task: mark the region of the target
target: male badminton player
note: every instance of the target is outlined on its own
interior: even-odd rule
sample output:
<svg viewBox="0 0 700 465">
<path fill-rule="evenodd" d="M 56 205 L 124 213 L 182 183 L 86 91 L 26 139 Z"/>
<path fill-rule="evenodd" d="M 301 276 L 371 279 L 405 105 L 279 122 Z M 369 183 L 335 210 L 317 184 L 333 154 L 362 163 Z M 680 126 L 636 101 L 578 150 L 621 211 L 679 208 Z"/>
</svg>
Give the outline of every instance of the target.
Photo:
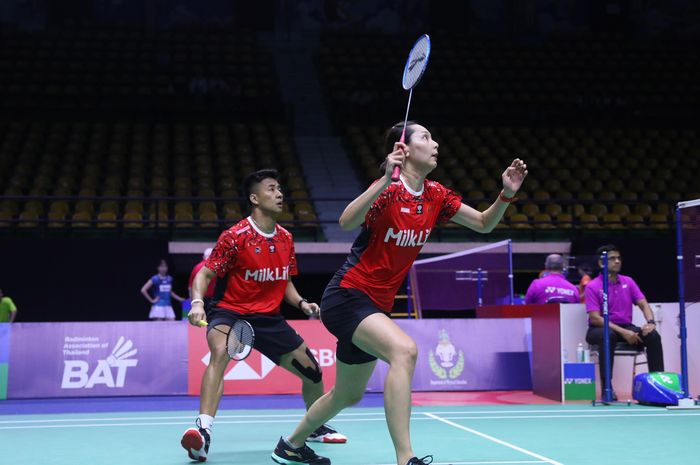
<svg viewBox="0 0 700 465">
<path fill-rule="evenodd" d="M 326 465 L 331 461 L 304 462 L 298 458 L 299 451 L 308 449 L 304 441 L 316 428 L 332 418 L 343 409 L 356 403 L 362 398 L 378 358 L 390 364 L 384 387 L 384 402 L 387 423 L 396 453 L 396 465 L 426 465 L 432 462 L 432 455 L 418 459 L 412 448 L 409 433 L 411 405 L 411 386 L 417 355 L 416 343 L 389 317 L 397 290 L 436 224 L 451 221 L 482 233 L 489 233 L 497 225 L 527 175 L 526 163 L 516 158 L 502 174 L 503 190 L 493 204 L 482 213 L 462 203 L 459 195 L 426 177 L 438 165 L 438 144 L 425 127 L 409 121 L 406 133 L 406 144 L 399 143 L 404 122 L 391 127 L 386 136 L 386 161 L 382 164 L 383 176 L 346 207 L 339 220 L 341 227 L 348 230 L 361 226 L 346 262 L 334 276 L 325 290 L 321 304 L 321 318 L 324 324 L 337 338 L 337 366 L 335 387 L 313 404 L 291 435 L 280 439 L 272 455 L 274 461 L 281 464 L 313 463 Z M 394 166 L 401 166 L 400 180 L 392 183 L 391 175 Z"/>
<path fill-rule="evenodd" d="M 200 400 L 200 414 L 195 422 L 197 427 L 188 429 L 180 441 L 192 460 L 206 461 L 210 444 L 213 422 L 223 390 L 223 377 L 229 358 L 226 347 L 226 334 L 237 319 L 242 318 L 249 322 L 255 333 L 254 348 L 274 362 L 301 379 L 303 397 L 307 408 L 323 394 L 323 388 L 321 368 L 302 339 L 280 314 L 281 299 L 299 308 L 307 315 L 318 314 L 319 306 L 301 297 L 290 279 L 297 271 L 292 235 L 277 223 L 276 219 L 283 209 L 283 195 L 276 170 L 260 170 L 249 175 L 244 179 L 243 188 L 251 210 L 251 215 L 222 233 L 205 265 L 195 277 L 192 288 L 192 309 L 187 317 L 194 326 L 206 319 L 208 323 L 207 340 L 211 356 L 202 380 Z M 312 441 L 344 443 L 348 439 L 327 425 L 319 425 L 311 436 Z M 218 279 L 214 296 L 205 314 L 203 298 L 210 282 L 215 275 Z M 314 458 L 310 449 L 303 456 Z"/>
</svg>

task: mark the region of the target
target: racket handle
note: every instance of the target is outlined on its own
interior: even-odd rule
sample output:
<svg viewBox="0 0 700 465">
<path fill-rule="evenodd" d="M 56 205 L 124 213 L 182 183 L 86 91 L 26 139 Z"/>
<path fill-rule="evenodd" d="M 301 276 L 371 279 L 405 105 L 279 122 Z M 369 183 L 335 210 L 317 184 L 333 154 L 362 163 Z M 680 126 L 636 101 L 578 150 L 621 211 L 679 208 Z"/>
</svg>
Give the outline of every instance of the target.
<svg viewBox="0 0 700 465">
<path fill-rule="evenodd" d="M 201 327 L 205 327 L 209 325 L 208 324 L 207 321 L 203 320 L 199 320 L 201 321 L 197 322 L 197 326 Z"/>
<path fill-rule="evenodd" d="M 399 181 L 400 178 L 401 168 L 400 166 L 395 166 L 392 171 L 391 178 L 391 182 L 395 182 Z M 405 129 L 406 122 L 404 122 L 404 126 L 402 132 L 399 142 L 403 144 L 405 141 L 405 137 L 406 127 Z"/>
</svg>

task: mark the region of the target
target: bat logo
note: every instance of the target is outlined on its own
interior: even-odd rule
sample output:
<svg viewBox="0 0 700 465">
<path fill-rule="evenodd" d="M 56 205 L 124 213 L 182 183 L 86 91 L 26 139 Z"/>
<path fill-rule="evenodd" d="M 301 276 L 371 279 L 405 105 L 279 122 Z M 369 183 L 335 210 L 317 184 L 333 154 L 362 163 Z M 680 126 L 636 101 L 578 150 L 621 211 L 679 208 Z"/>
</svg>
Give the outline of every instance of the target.
<svg viewBox="0 0 700 465">
<path fill-rule="evenodd" d="M 408 68 L 409 72 L 412 72 L 414 67 L 419 63 L 425 60 L 426 56 L 424 52 L 421 56 L 415 58 L 409 63 L 409 67 Z"/>
</svg>

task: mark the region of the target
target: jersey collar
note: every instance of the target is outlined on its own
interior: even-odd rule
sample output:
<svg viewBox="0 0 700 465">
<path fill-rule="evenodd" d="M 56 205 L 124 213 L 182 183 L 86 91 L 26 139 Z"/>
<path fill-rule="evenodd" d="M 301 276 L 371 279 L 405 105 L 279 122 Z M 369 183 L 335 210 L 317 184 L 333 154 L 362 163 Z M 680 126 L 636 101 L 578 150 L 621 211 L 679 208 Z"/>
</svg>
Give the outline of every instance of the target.
<svg viewBox="0 0 700 465">
<path fill-rule="evenodd" d="M 420 196 L 423 194 L 424 190 L 424 185 L 422 185 L 420 191 L 415 191 L 409 187 L 404 178 L 403 175 L 400 175 L 400 179 L 404 187 L 408 192 L 414 196 Z"/>
<path fill-rule="evenodd" d="M 266 233 L 259 229 L 254 221 L 250 215 L 247 219 L 247 220 L 251 227 L 260 235 L 267 238 L 271 238 L 275 236 L 277 233 L 277 229 L 275 225 L 275 231 L 271 233 Z"/>
</svg>

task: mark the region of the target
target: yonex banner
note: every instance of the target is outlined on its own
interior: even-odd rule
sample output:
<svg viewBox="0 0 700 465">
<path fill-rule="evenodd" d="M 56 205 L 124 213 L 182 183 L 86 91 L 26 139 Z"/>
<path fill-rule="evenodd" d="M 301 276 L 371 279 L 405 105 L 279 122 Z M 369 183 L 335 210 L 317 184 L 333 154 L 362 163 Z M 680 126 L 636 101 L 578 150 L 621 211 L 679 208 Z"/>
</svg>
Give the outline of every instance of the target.
<svg viewBox="0 0 700 465">
<path fill-rule="evenodd" d="M 301 381 L 289 372 L 277 366 L 270 360 L 254 350 L 249 357 L 242 361 L 229 363 L 224 375 L 224 394 L 282 394 L 301 393 Z M 292 320 L 290 324 L 301 336 L 316 358 L 323 371 L 323 379 L 326 390 L 330 389 L 335 381 L 335 359 L 336 339 L 325 328 L 320 321 Z M 195 395 L 199 395 L 202 376 L 209 360 L 209 351 L 206 339 L 206 329 L 190 326 L 189 333 L 189 393 Z"/>
<path fill-rule="evenodd" d="M 185 394 L 187 390 L 187 325 L 179 322 L 109 322 L 105 323 L 25 323 L 13 324 L 11 336 L 8 389 L 8 398 L 108 396 Z"/>
<path fill-rule="evenodd" d="M 418 358 L 412 387 L 413 391 L 459 391 L 482 390 L 528 390 L 532 388 L 528 347 L 528 341 L 531 331 L 530 319 L 513 318 L 509 319 L 442 319 L 398 320 L 399 326 L 416 341 L 418 348 Z M 387 364 L 379 362 L 368 386 L 368 391 L 383 391 L 384 379 L 389 368 Z"/>
</svg>

